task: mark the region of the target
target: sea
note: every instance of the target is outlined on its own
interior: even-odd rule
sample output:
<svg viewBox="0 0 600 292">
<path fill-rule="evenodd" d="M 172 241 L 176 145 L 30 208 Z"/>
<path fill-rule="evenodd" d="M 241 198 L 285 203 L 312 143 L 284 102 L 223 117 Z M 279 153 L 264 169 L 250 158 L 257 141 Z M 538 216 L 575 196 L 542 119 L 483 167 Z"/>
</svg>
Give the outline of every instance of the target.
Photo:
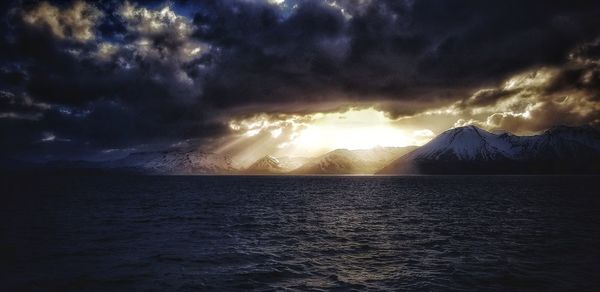
<svg viewBox="0 0 600 292">
<path fill-rule="evenodd" d="M 5 291 L 449 291 L 600 291 L 600 177 L 596 176 L 279 176 L 138 176 L 116 175 L 46 175 L 5 175 L 1 177 L 0 232 L 0 290 Z"/>
</svg>

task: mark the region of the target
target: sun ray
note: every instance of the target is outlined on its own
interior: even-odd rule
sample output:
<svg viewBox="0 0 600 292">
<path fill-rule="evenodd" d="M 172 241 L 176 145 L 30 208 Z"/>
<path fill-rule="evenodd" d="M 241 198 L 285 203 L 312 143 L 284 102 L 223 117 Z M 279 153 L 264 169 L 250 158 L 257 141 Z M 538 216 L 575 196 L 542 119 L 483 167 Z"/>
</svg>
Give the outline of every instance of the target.
<svg viewBox="0 0 600 292">
<path fill-rule="evenodd" d="M 351 109 L 343 112 L 323 113 L 315 113 L 302 116 L 294 115 L 272 115 L 262 114 L 249 118 L 230 121 L 230 127 L 236 134 L 234 140 L 221 147 L 221 152 L 229 151 L 238 147 L 234 156 L 243 164 L 267 154 L 271 155 L 293 157 L 313 157 L 337 149 L 370 149 L 376 147 L 400 147 L 425 144 L 434 134 L 430 129 L 409 129 L 399 126 L 396 120 L 388 117 L 384 112 L 371 108 L 364 109 Z"/>
</svg>

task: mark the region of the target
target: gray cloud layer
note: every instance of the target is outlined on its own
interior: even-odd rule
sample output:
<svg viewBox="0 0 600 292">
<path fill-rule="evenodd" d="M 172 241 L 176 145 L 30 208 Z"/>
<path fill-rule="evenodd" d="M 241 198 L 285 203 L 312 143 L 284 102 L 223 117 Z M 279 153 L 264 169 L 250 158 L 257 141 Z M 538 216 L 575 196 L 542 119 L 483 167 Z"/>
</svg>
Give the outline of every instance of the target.
<svg viewBox="0 0 600 292">
<path fill-rule="evenodd" d="M 555 123 L 598 123 L 599 52 L 597 39 L 600 35 L 600 6 L 594 1 L 358 1 L 286 1 L 280 4 L 268 1 L 208 1 L 142 4 L 133 2 L 14 2 L 5 4 L 0 45 L 0 137 L 4 153 L 45 153 L 39 142 L 49 133 L 65 140 L 46 152 L 55 155 L 57 148 L 66 153 L 79 148 L 83 154 L 101 149 L 129 147 L 147 143 L 172 143 L 187 139 L 213 139 L 227 132 L 227 120 L 234 115 L 250 115 L 260 112 L 289 113 L 334 110 L 346 105 L 377 105 L 395 117 L 415 115 L 442 107 L 450 107 L 458 113 L 455 120 L 520 131 L 534 131 Z M 501 83 L 523 72 L 551 72 L 540 68 L 552 68 L 551 78 L 539 85 L 507 86 Z M 522 116 L 529 104 L 529 117 Z"/>
</svg>

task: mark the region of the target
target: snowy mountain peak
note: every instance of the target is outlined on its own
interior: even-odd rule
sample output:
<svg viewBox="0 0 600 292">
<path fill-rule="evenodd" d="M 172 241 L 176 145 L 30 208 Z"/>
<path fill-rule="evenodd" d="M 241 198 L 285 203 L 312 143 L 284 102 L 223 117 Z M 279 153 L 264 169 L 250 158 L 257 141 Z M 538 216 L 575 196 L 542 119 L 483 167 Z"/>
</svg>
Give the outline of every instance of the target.
<svg viewBox="0 0 600 292">
<path fill-rule="evenodd" d="M 558 125 L 550 128 L 543 132 L 546 134 L 554 134 L 575 133 L 597 133 L 598 131 L 594 128 L 588 125 L 580 126 L 577 127 L 573 126 L 562 125 Z"/>
<path fill-rule="evenodd" d="M 416 159 L 436 159 L 459 160 L 468 160 L 481 159 L 486 160 L 512 156 L 512 144 L 496 135 L 471 125 L 467 126 L 451 129 L 444 132 L 425 145 L 409 154 Z"/>
<path fill-rule="evenodd" d="M 545 131 L 540 137 L 545 137 L 546 143 L 556 144 L 561 142 L 568 141 L 582 144 L 600 151 L 600 133 L 597 129 L 590 126 L 573 127 L 569 126 L 556 126 Z"/>
<path fill-rule="evenodd" d="M 328 153 L 330 155 L 353 155 L 355 154 L 351 151 L 347 149 L 336 149 Z"/>
<path fill-rule="evenodd" d="M 395 159 L 414 149 L 414 147 L 377 147 L 370 149 L 349 150 L 347 149 L 337 149 L 315 158 L 309 161 L 301 167 L 295 170 L 294 173 L 303 174 L 371 174 L 377 171 Z"/>
<path fill-rule="evenodd" d="M 270 165 L 277 165 L 279 164 L 279 160 L 276 158 L 270 155 L 267 155 L 260 160 L 262 160 Z"/>
<path fill-rule="evenodd" d="M 133 153 L 124 158 L 115 161 L 109 162 L 107 166 L 113 168 L 135 168 L 156 173 L 167 173 L 204 174 L 229 173 L 235 170 L 232 166 L 231 160 L 229 156 L 199 151 L 187 150 L 163 150 L 152 152 L 141 152 Z"/>
<path fill-rule="evenodd" d="M 246 172 L 253 173 L 274 173 L 283 172 L 284 170 L 280 163 L 278 159 L 272 156 L 268 155 L 259 159 L 246 169 Z"/>
<path fill-rule="evenodd" d="M 531 136 L 519 136 L 508 133 L 497 135 L 473 126 L 468 126 L 449 130 L 441 134 L 425 145 L 393 162 L 380 171 L 380 173 L 517 173 L 588 173 L 600 170 L 597 165 L 600 160 L 600 135 L 597 129 L 590 127 L 571 127 L 561 126 L 552 128 L 539 135 Z"/>
</svg>

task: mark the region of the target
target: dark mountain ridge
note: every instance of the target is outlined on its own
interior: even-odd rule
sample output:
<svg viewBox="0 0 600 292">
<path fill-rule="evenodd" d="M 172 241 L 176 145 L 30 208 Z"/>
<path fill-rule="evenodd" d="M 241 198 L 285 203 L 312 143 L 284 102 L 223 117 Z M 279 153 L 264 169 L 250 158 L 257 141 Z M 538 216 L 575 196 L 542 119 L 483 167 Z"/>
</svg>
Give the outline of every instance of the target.
<svg viewBox="0 0 600 292">
<path fill-rule="evenodd" d="M 473 126 L 467 126 L 448 130 L 438 136 L 428 143 L 396 160 L 380 170 L 377 174 L 587 174 L 600 173 L 600 134 L 598 130 L 590 126 L 578 127 L 558 126 L 547 130 L 541 134 L 532 136 L 519 136 L 508 133 L 494 134 Z"/>
</svg>

